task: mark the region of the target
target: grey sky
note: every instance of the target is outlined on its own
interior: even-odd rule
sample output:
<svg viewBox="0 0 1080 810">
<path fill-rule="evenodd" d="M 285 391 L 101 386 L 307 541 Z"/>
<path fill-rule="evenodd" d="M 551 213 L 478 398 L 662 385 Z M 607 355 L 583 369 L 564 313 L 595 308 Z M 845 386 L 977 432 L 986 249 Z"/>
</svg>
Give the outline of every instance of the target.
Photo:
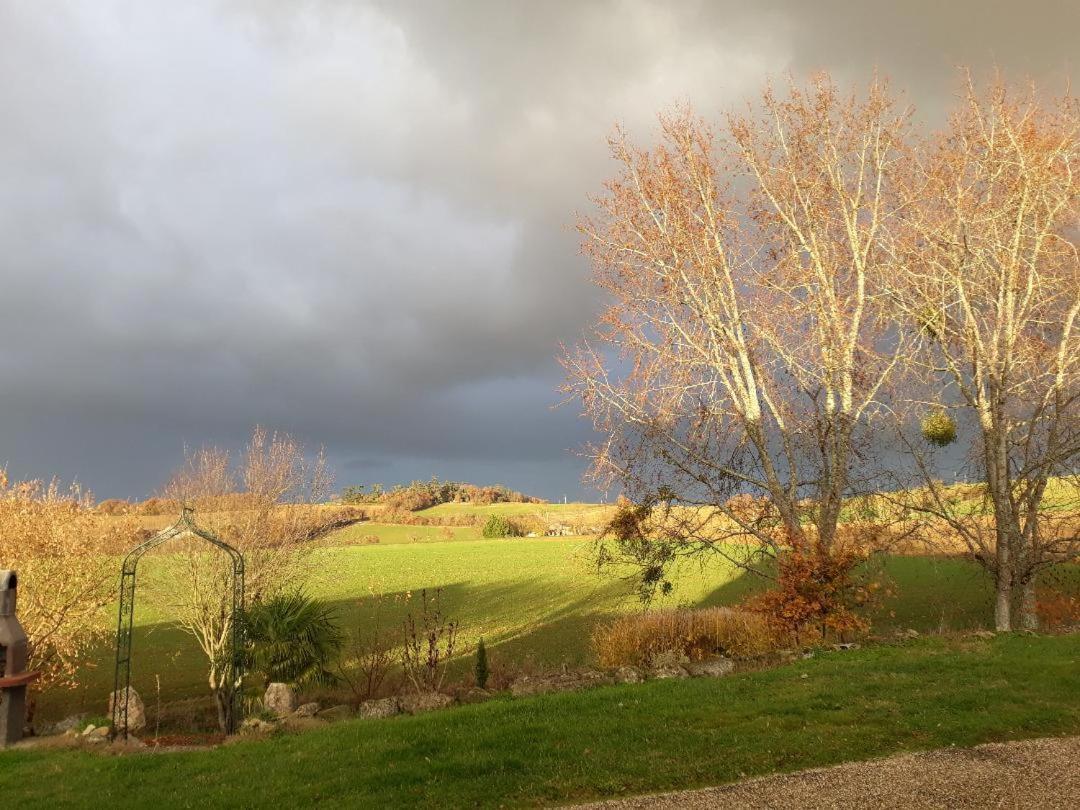
<svg viewBox="0 0 1080 810">
<path fill-rule="evenodd" d="M 293 432 L 311 446 L 325 444 L 342 485 L 430 476 L 504 483 L 552 498 L 581 494 L 582 462 L 569 452 L 589 435 L 573 407 L 555 410 L 558 341 L 576 339 L 598 306 L 569 224 L 610 170 L 603 140 L 618 121 L 645 140 L 658 111 L 684 99 L 711 115 L 751 97 L 766 76 L 828 67 L 842 80 L 860 80 L 878 66 L 933 120 L 949 102 L 958 63 L 1061 83 L 1075 64 L 1080 5 L 1073 2 L 456 2 L 257 2 L 253 0 L 113 1 L 0 0 L 0 460 L 15 477 L 76 476 L 102 496 L 144 497 L 160 485 L 188 442 L 239 445 L 255 423 Z"/>
</svg>

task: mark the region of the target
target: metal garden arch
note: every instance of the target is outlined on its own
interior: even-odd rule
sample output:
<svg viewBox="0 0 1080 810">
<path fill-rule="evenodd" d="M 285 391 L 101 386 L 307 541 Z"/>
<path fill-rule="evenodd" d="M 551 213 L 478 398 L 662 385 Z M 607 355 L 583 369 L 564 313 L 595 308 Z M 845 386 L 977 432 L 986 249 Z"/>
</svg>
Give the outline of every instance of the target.
<svg viewBox="0 0 1080 810">
<path fill-rule="evenodd" d="M 129 552 L 124 559 L 121 574 L 118 624 L 116 646 L 116 661 L 112 713 L 112 736 L 127 738 L 132 654 L 132 637 L 138 563 L 147 552 L 176 538 L 186 535 L 194 535 L 227 554 L 232 565 L 232 603 L 230 619 L 231 639 L 231 674 L 234 685 L 228 732 L 233 734 L 238 726 L 242 709 L 240 685 L 243 679 L 244 669 L 242 613 L 244 609 L 244 559 L 242 553 L 209 531 L 195 524 L 192 508 L 185 505 L 177 522 L 147 540 Z"/>
</svg>

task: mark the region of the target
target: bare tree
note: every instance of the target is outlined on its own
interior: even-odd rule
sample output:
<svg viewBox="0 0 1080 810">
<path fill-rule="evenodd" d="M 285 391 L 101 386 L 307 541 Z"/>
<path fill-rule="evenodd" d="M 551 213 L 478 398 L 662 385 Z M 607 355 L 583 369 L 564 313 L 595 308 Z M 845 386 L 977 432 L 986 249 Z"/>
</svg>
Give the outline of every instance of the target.
<svg viewBox="0 0 1080 810">
<path fill-rule="evenodd" d="M 828 560 L 840 542 L 837 527 L 844 499 L 865 483 L 852 477 L 883 387 L 905 346 L 888 327 L 882 277 L 892 272 L 892 258 L 881 242 L 899 210 L 892 176 L 903 157 L 908 113 L 897 108 L 883 83 L 875 80 L 863 95 L 842 96 L 828 77 L 819 76 L 805 90 L 792 82 L 782 97 L 767 88 L 758 109 L 729 117 L 723 137 L 687 111 L 662 118 L 663 143 L 651 150 L 636 149 L 620 131 L 610 145 L 622 171 L 597 202 L 601 213 L 580 221 L 584 250 L 592 260 L 595 281 L 614 299 L 598 325 L 596 340 L 566 353 L 567 391 L 577 395 L 606 441 L 591 449 L 594 475 L 604 484 L 619 484 L 634 501 L 664 506 L 635 516 L 660 515 L 647 530 L 650 541 L 632 546 L 654 583 L 665 565 L 681 557 L 715 553 L 760 574 L 759 561 L 792 547 Z M 760 509 L 732 508 L 728 499 L 739 493 L 754 495 Z"/>
<path fill-rule="evenodd" d="M 186 462 L 166 487 L 163 496 L 195 507 L 198 522 L 244 553 L 245 563 L 245 597 L 249 605 L 295 589 L 309 578 L 313 542 L 331 517 L 319 504 L 327 497 L 332 483 L 321 454 L 312 462 L 307 461 L 301 445 L 286 434 L 270 434 L 256 427 L 237 470 L 233 469 L 228 452 L 212 446 L 187 454 Z M 198 542 L 165 549 L 159 563 L 166 586 L 151 589 L 152 598 L 197 640 L 208 661 L 208 685 L 214 696 L 222 728 L 228 728 L 233 691 L 241 686 L 231 677 L 231 571 L 222 557 Z"/>
<path fill-rule="evenodd" d="M 981 94 L 968 76 L 963 96 L 946 129 L 926 143 L 907 183 L 906 233 L 894 278 L 896 299 L 909 324 L 924 338 L 924 351 L 911 356 L 923 379 L 938 389 L 937 405 L 972 413 L 975 433 L 971 454 L 984 478 L 983 500 L 957 497 L 942 484 L 933 453 L 910 442 L 924 487 L 905 504 L 948 524 L 996 580 L 995 624 L 999 630 L 1011 629 L 1010 605 L 1015 587 L 1022 591 L 1021 621 L 1024 627 L 1035 626 L 1034 577 L 1042 568 L 1080 555 L 1075 514 L 1078 503 L 1077 472 L 1080 450 L 1077 401 L 1080 396 L 1080 268 L 1076 246 L 1080 171 L 1080 122 L 1076 97 L 1069 95 L 1050 104 L 1041 103 L 1035 91 L 1014 94 L 999 80 Z"/>
</svg>

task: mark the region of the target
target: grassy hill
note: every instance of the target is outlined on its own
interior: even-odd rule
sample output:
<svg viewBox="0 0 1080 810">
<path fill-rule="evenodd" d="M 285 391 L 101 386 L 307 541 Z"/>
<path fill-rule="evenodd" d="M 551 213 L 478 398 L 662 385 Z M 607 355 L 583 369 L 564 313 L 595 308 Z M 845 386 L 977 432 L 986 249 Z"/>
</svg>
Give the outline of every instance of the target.
<svg viewBox="0 0 1080 810">
<path fill-rule="evenodd" d="M 424 589 L 441 589 L 445 613 L 462 624 L 457 667 L 467 668 L 472 647 L 481 636 L 485 637 L 495 667 L 534 662 L 538 665 L 582 665 L 592 662 L 590 635 L 595 624 L 622 612 L 641 609 L 629 581 L 598 576 L 592 564 L 590 541 L 579 539 L 473 539 L 476 528 L 450 528 L 456 539 L 443 540 L 443 527 L 360 525 L 344 530 L 318 557 L 310 592 L 333 603 L 347 630 L 370 622 L 378 604 L 383 625 L 395 633 L 406 611 L 404 595 Z M 987 626 L 992 614 L 992 591 L 986 575 L 973 564 L 950 558 L 898 557 L 885 560 L 884 572 L 897 592 L 878 606 L 872 616 L 876 631 L 887 633 L 896 628 L 914 628 L 922 632 Z M 206 697 L 203 658 L 188 636 L 142 602 L 136 615 L 134 686 L 151 701 L 155 701 L 160 678 L 163 702 Z M 717 559 L 705 566 L 685 566 L 675 579 L 675 591 L 657 606 L 735 604 L 761 584 Z M 74 711 L 99 712 L 112 684 L 112 647 L 99 648 L 93 665 L 84 671 L 78 691 L 47 693 L 40 702 L 41 718 L 56 719 Z M 385 538 L 377 545 L 354 545 L 355 536 L 376 532 Z M 142 588 L 153 587 L 153 560 L 147 559 Z M 1080 569 L 1070 572 L 1080 588 Z"/>
<path fill-rule="evenodd" d="M 1080 636 L 1032 637 L 1017 635 L 990 640 L 934 638 L 827 654 L 776 669 L 715 680 L 666 681 L 517 700 L 505 699 L 422 716 L 338 723 L 318 730 L 232 744 L 216 750 L 164 755 L 103 756 L 95 752 L 0 751 L 0 797 L 18 807 L 216 807 L 309 806 L 324 801 L 343 807 L 525 807 L 720 783 L 754 775 L 869 758 L 894 752 L 1080 732 Z"/>
</svg>

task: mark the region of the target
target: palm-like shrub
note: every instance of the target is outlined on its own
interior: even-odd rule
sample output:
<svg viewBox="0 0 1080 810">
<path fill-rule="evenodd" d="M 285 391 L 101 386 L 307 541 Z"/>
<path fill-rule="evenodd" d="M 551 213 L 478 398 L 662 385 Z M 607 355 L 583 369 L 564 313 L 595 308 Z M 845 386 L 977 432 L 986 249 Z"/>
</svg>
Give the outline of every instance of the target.
<svg viewBox="0 0 1080 810">
<path fill-rule="evenodd" d="M 345 639 L 332 608 L 298 591 L 290 594 L 279 595 L 251 607 L 244 615 L 249 670 L 263 677 L 265 683 L 276 682 L 292 683 L 301 686 L 334 684 L 338 678 L 330 669 L 340 655 Z"/>
</svg>

